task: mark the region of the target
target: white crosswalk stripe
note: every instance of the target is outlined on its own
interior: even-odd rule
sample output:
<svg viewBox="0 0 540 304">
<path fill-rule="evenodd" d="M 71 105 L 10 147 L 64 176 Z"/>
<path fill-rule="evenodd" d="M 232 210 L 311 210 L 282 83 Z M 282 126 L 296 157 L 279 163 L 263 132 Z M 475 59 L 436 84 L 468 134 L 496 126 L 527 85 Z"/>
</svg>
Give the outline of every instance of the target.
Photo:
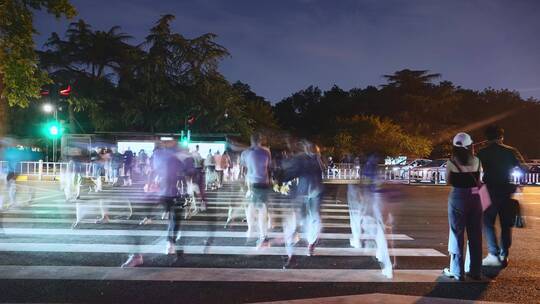
<svg viewBox="0 0 540 304">
<path fill-rule="evenodd" d="M 10 243 L 4 242 L 0 248 L 0 251 L 41 252 L 75 252 L 98 253 L 162 253 L 164 249 L 164 243 L 152 245 L 98 244 L 47 243 Z M 176 245 L 177 250 L 181 250 L 185 254 L 206 254 L 229 255 L 277 255 L 284 256 L 287 254 L 284 247 L 266 247 L 258 248 L 251 246 L 206 246 L 184 245 Z M 373 249 L 342 248 L 322 247 L 318 247 L 315 252 L 315 256 L 375 256 L 377 250 Z M 422 256 L 445 256 L 434 249 L 418 248 L 390 248 L 388 253 L 392 256 L 411 256 L 415 257 Z M 295 247 L 294 251 L 296 255 L 308 255 L 307 247 Z"/>
<path fill-rule="evenodd" d="M 29 205 L 14 206 L 2 212 L 0 232 L 0 252 L 15 252 L 31 254 L 46 253 L 60 253 L 77 256 L 82 253 L 126 255 L 132 253 L 164 255 L 167 221 L 161 219 L 162 211 L 157 203 L 158 198 L 139 189 L 127 188 L 108 188 L 98 193 L 84 193 L 77 204 L 65 201 L 58 189 L 45 191 Z M 219 256 L 256 256 L 267 257 L 287 255 L 281 230 L 281 220 L 289 209 L 290 198 L 273 192 L 269 206 L 276 230 L 269 232 L 270 246 L 256 247 L 254 241 L 246 242 L 247 223 L 243 220 L 246 201 L 244 194 L 229 185 L 216 192 L 208 191 L 208 211 L 195 214 L 186 220 L 182 217 L 180 235 L 176 248 L 184 254 L 202 256 L 212 260 Z M 58 265 L 52 266 L 39 265 L 27 266 L 0 264 L 0 279 L 13 279 L 28 276 L 51 278 L 56 274 L 56 278 L 85 279 L 109 277 L 114 280 L 130 280 L 137 277 L 143 280 L 200 281 L 257 281 L 263 278 L 278 282 L 388 282 L 379 269 L 296 269 L 290 270 L 241 268 L 172 268 L 154 269 L 154 276 L 149 270 L 129 269 L 124 272 L 118 268 Z M 372 235 L 362 234 L 359 239 L 368 243 L 364 249 L 351 248 L 349 241 L 351 237 L 348 204 L 331 196 L 325 196 L 321 203 L 321 214 L 323 230 L 319 238 L 321 242 L 315 249 L 313 259 L 328 257 L 338 259 L 375 257 L 377 253 Z M 415 246 L 413 236 L 395 232 L 384 234 L 391 247 L 387 250 L 391 257 L 434 258 L 446 257 L 442 252 L 432 248 L 419 248 Z M 439 276 L 440 270 L 401 269 L 395 271 L 394 282 L 436 281 Z M 80 208 L 85 217 L 77 229 L 68 229 L 74 222 L 76 208 Z M 308 256 L 307 243 L 300 242 L 294 249 L 294 255 Z M 107 224 L 96 224 L 95 219 L 101 215 L 102 206 L 110 218 Z M 225 220 L 232 207 L 238 218 L 227 224 Z M 151 216 L 152 222 L 146 225 L 138 225 L 144 216 Z M 58 268 L 70 272 L 59 274 Z"/>
<path fill-rule="evenodd" d="M 138 230 L 106 229 L 79 229 L 29 228 L 3 228 L 3 233 L 7 235 L 29 235 L 33 236 L 40 235 L 48 236 L 55 235 L 95 236 L 163 236 L 164 232 L 161 230 Z M 245 232 L 229 231 L 203 231 L 181 230 L 182 237 L 216 237 L 239 238 L 245 238 L 246 236 Z M 320 233 L 320 239 L 349 239 L 352 234 L 342 233 Z M 384 236 L 389 240 L 414 240 L 410 237 L 403 234 L 388 234 Z M 277 238 L 282 237 L 283 234 L 278 232 L 271 232 L 267 235 L 272 238 Z M 371 235 L 363 234 L 365 235 L 360 235 L 360 239 L 373 239 Z"/>
<path fill-rule="evenodd" d="M 440 270 L 412 269 L 394 271 L 394 276 L 391 280 L 381 276 L 379 270 L 371 269 L 250 269 L 224 268 L 173 268 L 153 267 L 131 268 L 70 266 L 0 266 L 0 279 L 14 279 L 18 280 L 29 279 L 78 280 L 83 280 L 160 281 L 172 282 L 176 281 L 245 282 L 339 282 L 343 283 L 394 282 L 404 283 L 409 282 L 425 282 L 429 283 L 440 282 L 458 282 L 454 280 L 440 278 Z"/>
</svg>

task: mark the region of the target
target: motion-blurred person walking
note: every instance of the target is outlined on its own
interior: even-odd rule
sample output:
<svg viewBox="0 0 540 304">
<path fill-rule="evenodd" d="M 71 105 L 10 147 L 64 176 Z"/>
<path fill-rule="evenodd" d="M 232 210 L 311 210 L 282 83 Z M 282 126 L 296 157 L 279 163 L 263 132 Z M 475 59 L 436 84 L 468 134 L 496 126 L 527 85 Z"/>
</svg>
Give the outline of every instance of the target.
<svg viewBox="0 0 540 304">
<path fill-rule="evenodd" d="M 0 198 L 0 206 L 5 204 L 7 209 L 8 207 L 16 204 L 17 188 L 16 182 L 17 176 L 17 168 L 23 156 L 21 150 L 16 149 L 16 144 L 14 140 L 10 138 L 4 138 L 2 141 L 3 147 L 1 155 L 3 159 L 7 161 L 7 167 L 5 171 L 5 179 L 7 194 L 7 204 L 4 201 L 4 199 Z"/>
<path fill-rule="evenodd" d="M 286 216 L 284 226 L 284 237 L 287 249 L 288 259 L 284 267 L 286 268 L 291 265 L 293 249 L 292 248 L 295 240 L 296 224 L 297 219 L 303 221 L 304 234 L 308 244 L 308 256 L 313 255 L 316 243 L 318 239 L 321 229 L 320 202 L 323 190 L 322 177 L 323 165 L 318 152 L 318 148 L 308 141 L 300 141 L 300 153 L 289 159 L 282 159 L 281 169 L 283 176 L 283 181 L 288 182 L 298 177 L 298 182 L 291 192 L 293 202 L 290 207 L 290 211 Z M 298 206 L 302 211 L 302 219 L 297 218 L 299 214 L 297 211 Z"/>
<path fill-rule="evenodd" d="M 199 147 L 200 146 L 196 145 L 195 149 L 192 153 L 194 169 L 194 174 L 193 172 L 192 180 L 193 184 L 197 186 L 199 195 L 201 200 L 201 209 L 204 211 L 207 207 L 207 202 L 205 188 L 205 178 L 204 161 L 199 151 Z M 196 195 L 197 193 L 195 190 L 194 192 Z"/>
<path fill-rule="evenodd" d="M 214 154 L 213 158 L 214 157 L 215 168 L 217 176 L 217 187 L 220 188 L 222 187 L 223 177 L 222 159 L 222 155 L 221 155 L 219 150 Z"/>
<path fill-rule="evenodd" d="M 137 157 L 138 168 L 141 176 L 146 176 L 147 172 L 148 155 L 146 153 L 144 149 L 141 149 L 138 154 Z"/>
<path fill-rule="evenodd" d="M 175 244 L 178 239 L 178 235 L 180 227 L 181 215 L 181 210 L 180 205 L 175 207 L 178 196 L 178 189 L 177 187 L 178 177 L 183 169 L 182 164 L 177 154 L 178 150 L 174 141 L 163 143 L 163 146 L 155 150 L 152 156 L 153 162 L 152 166 L 159 180 L 159 203 L 163 208 L 165 213 L 168 213 L 168 223 L 166 237 L 166 243 L 165 254 L 170 255 L 176 255 L 176 250 Z M 143 264 L 143 256 L 139 253 L 135 253 L 130 255 L 128 259 L 121 267 L 133 267 Z M 144 224 L 148 218 L 145 218 L 142 223 Z M 138 244 L 141 239 L 137 239 Z"/>
<path fill-rule="evenodd" d="M 126 179 L 125 184 L 130 186 L 132 185 L 133 173 L 133 165 L 134 155 L 129 146 L 128 149 L 125 151 L 123 155 L 124 159 L 124 178 Z"/>
<path fill-rule="evenodd" d="M 268 197 L 268 193 L 270 189 L 270 177 L 271 155 L 270 150 L 262 145 L 262 139 L 260 134 L 256 133 L 251 136 L 251 146 L 242 152 L 241 157 L 241 165 L 246 168 L 246 182 L 248 185 L 249 197 L 250 201 L 246 209 L 246 217 L 248 226 L 247 235 L 248 239 L 252 237 L 256 211 L 258 214 L 258 229 L 259 237 L 257 245 L 259 247 L 268 242 L 267 235 L 267 222 L 268 212 L 267 207 Z"/>
<path fill-rule="evenodd" d="M 232 168 L 231 160 L 227 151 L 224 151 L 222 155 L 221 156 L 221 167 L 223 171 L 223 175 L 222 182 L 226 180 L 227 181 L 231 181 L 232 180 L 231 175 L 231 166 Z"/>
<path fill-rule="evenodd" d="M 205 189 L 211 188 L 209 189 L 214 190 L 216 187 L 217 179 L 215 160 L 213 156 L 212 151 L 210 148 L 208 154 L 206 157 L 204 161 L 205 171 Z"/>
<path fill-rule="evenodd" d="M 123 155 L 119 153 L 116 147 L 112 147 L 111 150 L 111 165 L 112 175 L 111 173 L 112 181 L 113 185 L 118 185 L 118 180 L 120 176 L 120 171 L 122 167 L 123 161 Z"/>
<path fill-rule="evenodd" d="M 355 248 L 367 248 L 375 246 L 375 256 L 381 266 L 382 274 L 388 278 L 393 278 L 393 266 L 390 258 L 387 241 L 385 235 L 385 224 L 381 210 L 381 195 L 379 191 L 379 180 L 377 167 L 378 163 L 378 156 L 372 155 L 367 159 L 362 172 L 362 183 L 357 185 L 348 184 L 347 196 L 349 208 L 349 213 L 352 236 L 350 240 L 351 246 Z M 369 239 L 370 244 L 360 241 L 363 239 Z"/>
</svg>

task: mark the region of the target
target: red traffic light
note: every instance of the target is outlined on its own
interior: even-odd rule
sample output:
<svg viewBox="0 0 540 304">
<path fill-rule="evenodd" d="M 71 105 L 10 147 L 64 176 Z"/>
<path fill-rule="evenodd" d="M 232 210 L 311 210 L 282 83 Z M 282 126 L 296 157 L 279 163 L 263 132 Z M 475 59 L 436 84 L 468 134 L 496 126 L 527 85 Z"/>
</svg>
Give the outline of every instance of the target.
<svg viewBox="0 0 540 304">
<path fill-rule="evenodd" d="M 63 96 L 69 96 L 71 92 L 71 87 L 69 84 L 68 87 L 65 89 L 59 91 L 60 95 Z"/>
<path fill-rule="evenodd" d="M 191 125 L 196 121 L 194 120 L 196 120 L 194 116 L 190 116 L 187 121 L 188 124 Z"/>
<path fill-rule="evenodd" d="M 43 96 L 48 96 L 50 92 L 48 91 L 50 90 L 43 89 L 41 90 L 40 91 L 40 95 Z"/>
</svg>

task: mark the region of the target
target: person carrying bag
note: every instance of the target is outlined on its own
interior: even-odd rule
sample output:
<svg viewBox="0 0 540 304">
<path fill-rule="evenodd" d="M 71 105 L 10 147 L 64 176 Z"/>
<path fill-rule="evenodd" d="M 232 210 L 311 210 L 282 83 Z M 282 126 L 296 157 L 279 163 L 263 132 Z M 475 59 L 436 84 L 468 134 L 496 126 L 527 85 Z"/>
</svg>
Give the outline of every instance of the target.
<svg viewBox="0 0 540 304">
<path fill-rule="evenodd" d="M 466 275 L 472 279 L 477 280 L 481 278 L 482 246 L 482 205 L 480 201 L 479 188 L 479 183 L 481 167 L 479 159 L 473 155 L 471 150 L 472 140 L 468 134 L 464 133 L 458 133 L 453 140 L 453 144 L 452 159 L 448 161 L 446 170 L 447 182 L 451 187 L 448 200 L 448 216 L 449 228 L 448 249 L 450 257 L 450 266 L 443 269 L 443 275 L 460 281 L 464 280 Z M 470 272 L 466 273 L 465 268 L 464 250 L 465 242 L 465 232 L 467 232 L 467 244 L 470 251 Z"/>
<path fill-rule="evenodd" d="M 491 204 L 484 212 L 484 234 L 487 242 L 488 254 L 483 261 L 483 266 L 504 267 L 508 266 L 508 258 L 510 249 L 512 242 L 512 228 L 516 223 L 516 219 L 519 213 L 519 204 L 516 200 L 512 200 L 512 196 L 516 190 L 516 186 L 510 182 L 510 176 L 512 171 L 517 167 L 524 167 L 524 160 L 518 150 L 503 143 L 504 139 L 504 129 L 498 126 L 494 125 L 486 128 L 485 133 L 488 145 L 482 149 L 477 154 L 482 163 L 482 167 L 484 171 L 483 181 L 487 186 L 490 192 Z M 500 235 L 497 235 L 495 227 L 498 217 Z M 517 224 L 521 226 L 523 223 L 518 220 Z"/>
</svg>

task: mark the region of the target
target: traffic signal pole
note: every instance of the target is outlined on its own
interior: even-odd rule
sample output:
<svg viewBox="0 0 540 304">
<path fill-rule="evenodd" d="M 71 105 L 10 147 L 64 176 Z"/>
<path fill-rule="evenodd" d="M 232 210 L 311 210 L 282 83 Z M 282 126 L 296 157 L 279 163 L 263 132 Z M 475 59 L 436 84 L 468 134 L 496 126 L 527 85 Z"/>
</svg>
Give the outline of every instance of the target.
<svg viewBox="0 0 540 304">
<path fill-rule="evenodd" d="M 57 150 L 56 152 L 57 142 L 57 136 L 53 136 L 53 162 L 56 162 Z M 57 109 L 55 106 L 54 115 L 55 125 L 58 125 L 58 116 Z"/>
</svg>

